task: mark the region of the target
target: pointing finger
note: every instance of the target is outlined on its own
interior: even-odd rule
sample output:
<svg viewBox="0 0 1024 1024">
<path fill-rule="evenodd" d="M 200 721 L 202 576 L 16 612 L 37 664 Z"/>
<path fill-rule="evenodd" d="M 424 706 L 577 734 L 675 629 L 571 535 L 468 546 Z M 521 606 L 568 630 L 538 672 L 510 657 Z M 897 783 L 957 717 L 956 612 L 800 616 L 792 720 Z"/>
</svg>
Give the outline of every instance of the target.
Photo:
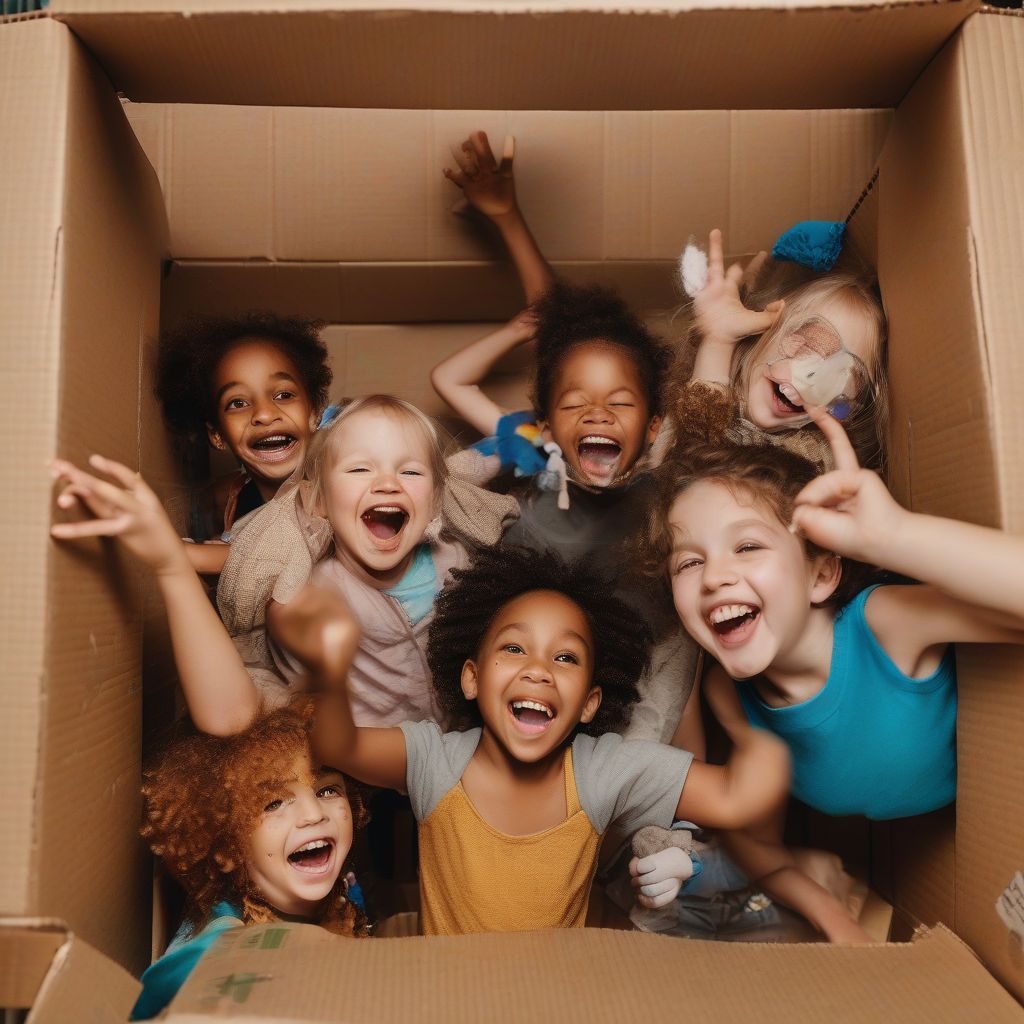
<svg viewBox="0 0 1024 1024">
<path fill-rule="evenodd" d="M 722 232 L 716 228 L 709 233 L 708 250 L 708 282 L 719 280 L 724 276 L 724 264 Z"/>
<path fill-rule="evenodd" d="M 834 457 L 834 462 L 836 470 L 859 470 L 859 462 L 852 444 L 840 423 L 829 414 L 824 407 L 808 405 L 805 410 L 812 420 L 825 436 L 829 443 Z"/>
</svg>

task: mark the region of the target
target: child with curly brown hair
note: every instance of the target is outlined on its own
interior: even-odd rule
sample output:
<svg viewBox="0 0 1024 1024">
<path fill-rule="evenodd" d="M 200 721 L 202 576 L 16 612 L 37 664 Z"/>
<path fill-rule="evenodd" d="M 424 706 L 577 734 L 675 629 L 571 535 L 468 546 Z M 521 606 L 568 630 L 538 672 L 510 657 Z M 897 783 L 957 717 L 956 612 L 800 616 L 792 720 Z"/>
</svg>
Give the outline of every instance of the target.
<svg viewBox="0 0 1024 1024">
<path fill-rule="evenodd" d="M 357 791 L 348 789 L 340 771 L 316 764 L 308 744 L 313 704 L 307 700 L 260 715 L 247 730 L 227 738 L 194 733 L 171 743 L 144 775 L 144 823 L 140 832 L 187 896 L 185 920 L 163 956 L 142 974 L 143 987 L 131 1019 L 150 1019 L 166 1006 L 219 933 L 234 926 L 284 918 L 310 921 L 343 936 L 366 936 L 366 915 L 348 896 L 349 876 L 345 869 L 354 836 L 366 817 Z"/>
<path fill-rule="evenodd" d="M 268 312 L 251 312 L 235 317 L 192 316 L 161 336 L 158 351 L 156 392 L 186 473 L 195 489 L 190 493 L 187 532 L 196 542 L 215 542 L 227 538 L 235 521 L 268 501 L 301 463 L 326 403 L 331 377 L 326 348 L 318 336 L 322 323 L 304 318 L 278 316 Z M 190 545 L 189 559 L 203 573 L 218 573 L 228 552 L 217 543 L 204 547 Z M 238 464 L 238 471 L 209 481 L 206 448 L 232 453 Z"/>
</svg>

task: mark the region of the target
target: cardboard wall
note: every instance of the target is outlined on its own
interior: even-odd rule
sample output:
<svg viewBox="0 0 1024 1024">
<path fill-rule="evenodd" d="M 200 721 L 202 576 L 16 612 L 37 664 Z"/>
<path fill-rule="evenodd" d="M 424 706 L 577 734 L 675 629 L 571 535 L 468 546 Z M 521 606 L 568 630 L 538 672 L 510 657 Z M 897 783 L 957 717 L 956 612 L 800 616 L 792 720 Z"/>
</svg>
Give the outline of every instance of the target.
<svg viewBox="0 0 1024 1024">
<path fill-rule="evenodd" d="M 1024 433 L 1019 409 L 1024 380 L 1020 335 L 1024 314 L 1019 275 L 1024 262 L 1024 111 L 1019 100 L 1024 91 L 1024 20 L 989 14 L 972 19 L 926 72 L 899 110 L 881 162 L 879 272 L 889 314 L 891 334 L 890 372 L 894 401 L 892 445 L 897 494 L 917 511 L 952 516 L 1021 533 L 1024 528 Z M 947 915 L 952 890 L 955 927 L 1010 989 L 1024 996 L 1024 955 L 996 914 L 995 902 L 1024 860 L 1024 770 L 1018 729 L 1024 718 L 1024 656 L 1019 648 L 959 651 L 958 785 L 955 855 L 939 856 L 927 830 L 904 829 L 904 841 L 894 852 L 912 911 L 924 918 Z"/>
<path fill-rule="evenodd" d="M 3 139 L 0 180 L 5 237 L 0 258 L 0 293 L 8 334 L 2 355 L 10 397 L 4 476 L 16 483 L 3 506 L 4 613 L 8 620 L 4 681 L 0 693 L 7 740 L 0 750 L 0 772 L 4 779 L 0 833 L 0 912 L 63 917 L 93 945 L 127 965 L 138 967 L 146 948 L 146 862 L 138 840 L 141 682 L 141 582 L 101 543 L 59 548 L 47 536 L 53 507 L 46 461 L 58 454 L 80 462 L 97 450 L 134 466 L 140 461 L 140 353 L 157 326 L 160 264 L 165 225 L 156 181 L 104 77 L 66 28 L 47 19 L 0 28 L 0 65 L 6 70 L 0 113 Z"/>
</svg>

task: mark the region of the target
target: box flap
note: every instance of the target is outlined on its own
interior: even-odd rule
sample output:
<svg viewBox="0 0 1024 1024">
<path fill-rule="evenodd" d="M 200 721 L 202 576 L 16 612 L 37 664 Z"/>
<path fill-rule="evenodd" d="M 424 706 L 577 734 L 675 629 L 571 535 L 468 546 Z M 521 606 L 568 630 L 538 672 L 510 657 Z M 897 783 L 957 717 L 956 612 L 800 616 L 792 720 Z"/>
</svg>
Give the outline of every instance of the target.
<svg viewBox="0 0 1024 1024">
<path fill-rule="evenodd" d="M 278 924 L 229 931 L 210 949 L 170 1006 L 170 1021 L 200 1022 L 209 1014 L 238 1020 L 423 1022 L 604 1021 L 664 1020 L 668 1008 L 722 1023 L 824 1021 L 841 1024 L 871 1020 L 960 1024 L 964 1021 L 1020 1022 L 1020 1007 L 985 971 L 968 948 L 948 930 L 939 926 L 911 944 L 844 947 L 822 944 L 737 944 L 674 939 L 643 933 L 592 929 L 427 938 L 357 940 L 335 937 L 315 927 Z"/>
<path fill-rule="evenodd" d="M 119 1024 L 126 1019 L 142 986 L 137 980 L 72 933 L 58 920 L 0 918 L 0 1007 L 7 1009 L 32 1009 L 25 1024 L 66 1024 L 71 1021 L 93 1021 L 97 1024 Z"/>
<path fill-rule="evenodd" d="M 116 86 L 133 100 L 349 107 L 604 110 L 847 107 L 895 106 L 933 54 L 979 4 L 977 0 L 871 3 L 846 0 L 706 4 L 697 0 L 611 0 L 486 3 L 482 2 L 306 2 L 302 4 L 144 0 L 56 0 L 49 10 L 69 24 L 100 60 Z"/>
</svg>

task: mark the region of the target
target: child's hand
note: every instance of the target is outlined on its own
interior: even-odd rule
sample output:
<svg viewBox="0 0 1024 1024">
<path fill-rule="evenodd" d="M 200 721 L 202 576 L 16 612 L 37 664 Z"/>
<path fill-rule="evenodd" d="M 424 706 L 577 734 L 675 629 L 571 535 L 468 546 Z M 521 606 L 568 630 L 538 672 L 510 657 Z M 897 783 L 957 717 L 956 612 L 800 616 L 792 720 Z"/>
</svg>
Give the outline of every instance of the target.
<svg viewBox="0 0 1024 1024">
<path fill-rule="evenodd" d="M 694 868 L 690 856 L 683 850 L 676 847 L 668 847 L 641 859 L 633 857 L 628 865 L 632 878 L 631 882 L 638 904 L 649 909 L 656 909 L 667 905 L 675 899 L 683 883 L 693 875 Z"/>
<path fill-rule="evenodd" d="M 485 132 L 476 130 L 458 148 L 452 147 L 452 154 L 458 165 L 457 170 L 446 166 L 443 171 L 446 177 L 462 189 L 466 202 L 491 219 L 496 219 L 517 210 L 513 173 L 514 139 L 511 135 L 505 136 L 503 153 L 500 163 L 496 160 Z"/>
<path fill-rule="evenodd" d="M 779 316 L 784 306 L 784 300 L 773 301 L 761 312 L 747 308 L 740 299 L 740 286 L 745 279 L 754 277 L 764 261 L 764 254 L 757 255 L 745 271 L 737 262 L 725 270 L 721 230 L 713 229 L 709 235 L 708 270 L 707 284 L 694 297 L 695 321 L 703 341 L 711 344 L 734 345 L 745 337 L 761 333 L 769 328 Z"/>
<path fill-rule="evenodd" d="M 275 638 L 313 674 L 315 684 L 329 690 L 342 688 L 359 642 L 360 627 L 347 602 L 339 593 L 308 584 L 293 600 L 286 604 L 271 602 L 267 612 L 268 623 Z"/>
<path fill-rule="evenodd" d="M 68 484 L 57 498 L 58 508 L 70 510 L 79 502 L 94 518 L 76 522 L 55 523 L 51 528 L 51 535 L 58 539 L 73 539 L 96 536 L 116 537 L 132 555 L 159 575 L 191 569 L 183 545 L 158 498 L 139 475 L 116 461 L 94 454 L 89 460 L 90 466 L 115 480 L 111 483 L 83 471 L 65 460 L 53 460 L 51 470 L 53 477 Z"/>
<path fill-rule="evenodd" d="M 817 545 L 839 555 L 874 564 L 883 563 L 882 549 L 891 546 L 903 521 L 909 514 L 893 498 L 877 474 L 860 468 L 854 449 L 842 426 L 821 407 L 807 406 L 807 412 L 828 440 L 833 453 L 835 469 L 813 480 L 795 498 L 791 530 L 798 530 Z"/>
</svg>

